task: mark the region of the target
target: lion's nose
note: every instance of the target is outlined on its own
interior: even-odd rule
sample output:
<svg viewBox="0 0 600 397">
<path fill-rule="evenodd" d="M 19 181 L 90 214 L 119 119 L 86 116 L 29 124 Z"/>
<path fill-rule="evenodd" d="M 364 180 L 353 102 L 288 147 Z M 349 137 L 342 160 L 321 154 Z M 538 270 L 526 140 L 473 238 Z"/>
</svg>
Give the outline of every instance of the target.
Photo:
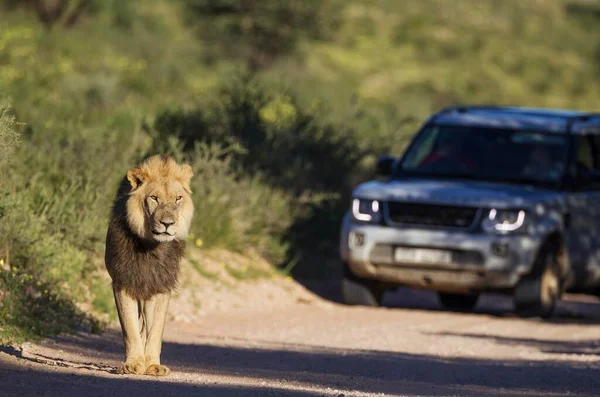
<svg viewBox="0 0 600 397">
<path fill-rule="evenodd" d="M 165 226 L 165 228 L 167 228 L 175 223 L 173 220 L 162 220 L 159 222 Z"/>
</svg>

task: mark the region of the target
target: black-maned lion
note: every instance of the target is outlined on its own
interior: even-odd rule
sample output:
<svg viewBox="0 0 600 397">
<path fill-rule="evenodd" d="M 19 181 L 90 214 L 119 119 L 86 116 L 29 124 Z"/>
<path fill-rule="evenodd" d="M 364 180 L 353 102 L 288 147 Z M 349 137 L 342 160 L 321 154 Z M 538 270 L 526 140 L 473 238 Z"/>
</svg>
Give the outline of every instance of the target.
<svg viewBox="0 0 600 397">
<path fill-rule="evenodd" d="M 191 197 L 190 180 L 193 175 L 191 167 L 186 164 L 180 165 L 170 157 L 157 155 L 148 158 L 135 168 L 130 169 L 119 187 L 113 207 L 106 240 L 105 263 L 112 280 L 114 296 L 123 335 L 125 351 L 125 362 L 120 365 L 118 372 L 124 374 L 143 374 L 159 376 L 168 375 L 169 369 L 160 362 L 163 333 L 171 293 L 177 284 L 181 259 L 184 252 L 184 240 L 188 233 L 194 210 Z"/>
</svg>

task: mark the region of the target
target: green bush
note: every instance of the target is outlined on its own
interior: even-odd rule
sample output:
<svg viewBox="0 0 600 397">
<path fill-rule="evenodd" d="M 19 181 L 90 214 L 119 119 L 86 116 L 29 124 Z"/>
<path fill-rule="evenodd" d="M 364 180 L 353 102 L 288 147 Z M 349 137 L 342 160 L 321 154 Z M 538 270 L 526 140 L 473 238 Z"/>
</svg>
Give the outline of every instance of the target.
<svg viewBox="0 0 600 397">
<path fill-rule="evenodd" d="M 306 109 L 300 105 L 293 95 L 274 92 L 258 80 L 243 75 L 220 90 L 218 98 L 212 105 L 191 111 L 168 110 L 158 115 L 154 126 L 156 130 L 155 142 L 167 142 L 169 136 L 175 136 L 182 142 L 184 151 L 189 152 L 196 142 L 224 145 L 233 145 L 239 149 L 230 158 L 241 173 L 249 177 L 259 175 L 272 186 L 304 199 L 315 198 L 325 194 L 331 195 L 350 189 L 350 179 L 363 157 L 373 150 L 372 146 L 360 144 L 355 130 L 351 126 L 352 120 L 337 124 L 322 119 L 319 114 Z M 154 151 L 164 150 L 164 146 L 157 146 Z"/>
<path fill-rule="evenodd" d="M 295 48 L 299 40 L 303 38 L 322 39 L 330 36 L 338 25 L 339 11 L 343 3 L 330 0 L 311 1 L 293 0 L 289 1 L 271 0 L 250 1 L 238 0 L 184 0 L 189 14 L 188 21 L 196 28 L 203 39 L 212 44 L 222 54 L 247 60 L 250 70 L 256 70 L 270 66 L 276 58 L 291 53 Z"/>
<path fill-rule="evenodd" d="M 130 151 L 119 149 L 131 147 L 131 142 L 121 136 L 102 133 L 76 124 L 70 127 L 64 126 L 61 133 L 31 128 L 18 149 L 10 168 L 10 177 L 2 184 L 0 201 L 5 209 L 0 228 L 0 254 L 5 268 L 0 277 L 0 288 L 4 294 L 0 316 L 4 321 L 1 339 L 47 335 L 85 327 L 94 330 L 101 326 L 90 313 L 86 313 L 78 304 L 92 301 L 97 309 L 111 307 L 105 300 L 113 298 L 108 295 L 99 300 L 98 288 L 110 289 L 110 282 L 99 273 L 104 271 L 96 259 L 102 251 L 108 213 L 119 177 L 128 161 L 138 155 L 134 149 Z"/>
<path fill-rule="evenodd" d="M 15 129 L 15 118 L 7 101 L 0 101 L 0 179 L 3 175 L 2 174 L 6 167 L 14 150 L 18 143 L 19 135 Z"/>
<path fill-rule="evenodd" d="M 160 153 L 170 154 L 180 161 L 189 163 L 192 167 L 195 175 L 191 184 L 195 208 L 195 214 L 191 230 L 191 241 L 200 247 L 222 247 L 239 251 L 253 250 L 275 262 L 283 261 L 287 247 L 281 237 L 286 229 L 291 225 L 295 215 L 290 196 L 281 190 L 270 186 L 260 175 L 244 175 L 236 165 L 233 158 L 243 152 L 239 146 L 195 141 L 192 149 L 185 151 L 186 144 L 172 135 L 165 141 L 161 140 L 161 151 L 152 150 L 147 154 Z"/>
<path fill-rule="evenodd" d="M 206 242 L 207 245 L 220 246 L 241 251 L 254 250 L 274 262 L 282 261 L 287 247 L 281 237 L 294 219 L 294 210 L 291 206 L 291 198 L 284 192 L 268 185 L 260 175 L 248 176 L 241 176 L 232 162 L 233 153 L 229 148 L 198 143 L 189 160 L 196 175 L 192 184 L 195 200 L 196 214 L 192 228 L 194 235 Z"/>
<path fill-rule="evenodd" d="M 33 202 L 17 192 L 20 186 L 14 184 L 20 164 L 23 146 L 16 153 L 17 159 L 11 163 L 10 172 L 0 176 L 0 343 L 31 337 L 35 335 L 49 335 L 69 330 L 87 323 L 94 330 L 98 324 L 94 319 L 83 314 L 72 301 L 69 294 L 62 293 L 64 283 L 70 280 L 75 281 L 78 275 L 72 271 L 86 262 L 85 256 L 54 235 L 48 233 L 49 224 L 28 207 Z M 4 102 L 0 107 L 0 171 L 6 171 L 9 157 L 15 150 L 19 134 L 15 129 L 15 118 L 11 115 L 9 106 Z M 76 288 L 78 284 L 70 284 L 68 290 Z"/>
</svg>

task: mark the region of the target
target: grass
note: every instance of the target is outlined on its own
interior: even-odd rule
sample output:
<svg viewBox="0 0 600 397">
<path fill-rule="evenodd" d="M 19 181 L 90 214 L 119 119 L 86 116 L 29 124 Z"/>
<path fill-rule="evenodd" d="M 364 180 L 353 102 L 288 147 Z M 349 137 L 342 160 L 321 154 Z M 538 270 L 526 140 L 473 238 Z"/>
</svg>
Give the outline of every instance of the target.
<svg viewBox="0 0 600 397">
<path fill-rule="evenodd" d="M 203 277 L 208 280 L 213 281 L 219 281 L 220 279 L 219 274 L 216 272 L 212 272 L 206 269 L 198 259 L 193 258 L 189 257 L 188 259 L 192 264 L 198 273 Z"/>
<path fill-rule="evenodd" d="M 19 135 L 15 128 L 15 118 L 11 111 L 11 105 L 6 101 L 0 101 L 0 172 L 4 172 L 13 153 L 19 142 Z M 0 177 L 4 176 L 0 173 Z"/>
<path fill-rule="evenodd" d="M 191 238 L 204 248 L 218 247 L 243 252 L 250 248 L 279 266 L 284 275 L 328 277 L 334 271 L 323 258 L 337 254 L 337 232 L 352 186 L 371 177 L 376 156 L 386 153 L 400 154 L 414 130 L 432 111 L 453 103 L 480 103 L 559 107 L 592 110 L 600 109 L 600 5 L 598 1 L 560 0 L 552 1 L 483 0 L 445 1 L 352 0 L 340 9 L 340 28 L 320 42 L 302 36 L 295 51 L 274 61 L 269 68 L 250 75 L 244 72 L 245 62 L 219 53 L 184 17 L 184 3 L 152 0 L 129 2 L 97 2 L 93 12 L 74 28 L 46 30 L 26 7 L 0 12 L 0 92 L 12 102 L 0 102 L 0 277 L 0 344 L 79 329 L 102 329 L 98 319 L 115 319 L 114 304 L 102 260 L 104 239 L 110 206 L 118 183 L 130 166 L 151 153 L 168 153 L 191 164 L 196 175 L 193 184 L 196 211 Z M 253 267 L 238 269 L 226 263 L 229 276 L 243 281 L 267 276 Z M 191 262 L 203 277 L 216 281 L 216 275 Z"/>
<path fill-rule="evenodd" d="M 248 281 L 262 279 L 271 278 L 272 273 L 266 270 L 256 267 L 249 265 L 247 265 L 241 268 L 233 267 L 228 265 L 224 265 L 227 272 L 230 276 L 239 281 Z"/>
</svg>

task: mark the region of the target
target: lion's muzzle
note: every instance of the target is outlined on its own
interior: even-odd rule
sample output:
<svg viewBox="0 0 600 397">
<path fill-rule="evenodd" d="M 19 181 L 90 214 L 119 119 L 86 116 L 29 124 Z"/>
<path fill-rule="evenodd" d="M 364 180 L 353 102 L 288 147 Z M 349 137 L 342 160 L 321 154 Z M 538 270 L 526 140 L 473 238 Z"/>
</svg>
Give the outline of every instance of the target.
<svg viewBox="0 0 600 397">
<path fill-rule="evenodd" d="M 177 225 L 176 218 L 174 213 L 168 209 L 163 207 L 158 209 L 155 213 L 153 217 L 151 230 L 154 236 L 154 238 L 160 241 L 169 240 L 175 237 L 177 233 Z"/>
</svg>

